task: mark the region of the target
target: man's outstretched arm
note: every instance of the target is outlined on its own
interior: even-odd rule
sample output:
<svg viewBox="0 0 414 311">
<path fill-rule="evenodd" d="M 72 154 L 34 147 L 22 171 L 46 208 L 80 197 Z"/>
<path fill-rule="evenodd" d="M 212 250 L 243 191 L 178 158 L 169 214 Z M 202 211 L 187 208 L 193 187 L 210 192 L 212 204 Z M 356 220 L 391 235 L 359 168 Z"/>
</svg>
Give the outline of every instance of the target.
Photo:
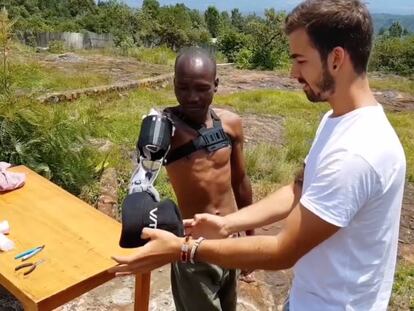
<svg viewBox="0 0 414 311">
<path fill-rule="evenodd" d="M 201 243 L 197 250 L 195 260 L 201 262 L 207 262 L 229 268 L 278 270 L 292 267 L 302 256 L 337 232 L 340 228 L 323 220 L 304 207 L 299 203 L 290 214 L 282 231 L 277 236 L 256 236 L 234 239 L 206 240 Z M 126 257 L 113 257 L 120 264 L 109 271 L 118 275 L 125 275 L 150 271 L 170 262 L 178 261 L 180 257 L 180 250 L 185 238 L 179 238 L 166 231 L 144 228 L 143 233 L 143 238 L 152 240 L 138 250 L 134 255 Z"/>
<path fill-rule="evenodd" d="M 202 236 L 208 238 L 222 238 L 234 233 L 264 226 L 286 218 L 290 214 L 292 210 L 298 203 L 301 197 L 303 180 L 303 169 L 296 176 L 294 182 L 279 189 L 267 197 L 255 203 L 236 212 L 223 217 L 207 214 L 196 214 L 194 219 L 189 219 L 184 221 L 188 233 L 190 233 L 195 237 Z"/>
<path fill-rule="evenodd" d="M 293 210 L 286 220 L 286 223 L 281 232 L 275 236 L 262 236 L 243 238 L 234 240 L 230 239 L 216 240 L 207 240 L 202 243 L 198 250 L 196 259 L 203 262 L 207 262 L 230 268 L 275 270 L 291 268 L 298 260 L 313 248 L 337 232 L 339 228 L 323 220 L 311 212 L 299 203 Z"/>
</svg>

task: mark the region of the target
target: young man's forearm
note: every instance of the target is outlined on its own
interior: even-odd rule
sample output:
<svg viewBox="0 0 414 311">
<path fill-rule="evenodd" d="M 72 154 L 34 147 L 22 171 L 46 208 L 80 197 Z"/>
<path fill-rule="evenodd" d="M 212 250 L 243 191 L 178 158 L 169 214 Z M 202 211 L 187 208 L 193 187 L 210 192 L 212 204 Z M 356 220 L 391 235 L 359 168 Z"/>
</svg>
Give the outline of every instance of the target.
<svg viewBox="0 0 414 311">
<path fill-rule="evenodd" d="M 252 270 L 256 269 L 271 270 L 287 269 L 293 266 L 294 262 L 292 258 L 280 252 L 283 248 L 281 239 L 277 236 L 254 236 L 245 238 L 214 240 L 204 240 L 197 251 L 196 260 L 202 262 L 207 262 L 227 268 L 235 268 L 245 270 Z"/>
<path fill-rule="evenodd" d="M 287 217 L 293 208 L 299 201 L 301 193 L 301 188 L 297 183 L 293 183 L 281 188 L 272 194 L 258 202 L 250 206 L 244 208 L 235 213 L 225 216 L 227 229 L 229 234 L 256 228 L 276 222 Z"/>
</svg>

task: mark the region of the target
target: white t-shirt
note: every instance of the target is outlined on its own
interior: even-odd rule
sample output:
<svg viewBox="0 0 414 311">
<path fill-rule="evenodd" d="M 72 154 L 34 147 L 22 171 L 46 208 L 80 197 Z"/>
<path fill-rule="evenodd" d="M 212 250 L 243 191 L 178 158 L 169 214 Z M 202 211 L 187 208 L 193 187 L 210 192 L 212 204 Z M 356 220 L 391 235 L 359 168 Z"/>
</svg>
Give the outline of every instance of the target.
<svg viewBox="0 0 414 311">
<path fill-rule="evenodd" d="M 332 111 L 328 112 L 321 121 L 312 146 L 306 159 L 302 197 L 300 201 L 303 206 L 327 222 L 339 227 L 339 231 L 306 254 L 294 265 L 294 278 L 290 298 L 290 311 L 324 311 L 337 310 L 376 311 L 386 310 L 390 297 L 395 269 L 401 208 L 404 186 L 406 166 L 404 151 L 396 134 L 386 117 L 381 105 L 358 108 L 340 117 L 330 117 Z"/>
</svg>

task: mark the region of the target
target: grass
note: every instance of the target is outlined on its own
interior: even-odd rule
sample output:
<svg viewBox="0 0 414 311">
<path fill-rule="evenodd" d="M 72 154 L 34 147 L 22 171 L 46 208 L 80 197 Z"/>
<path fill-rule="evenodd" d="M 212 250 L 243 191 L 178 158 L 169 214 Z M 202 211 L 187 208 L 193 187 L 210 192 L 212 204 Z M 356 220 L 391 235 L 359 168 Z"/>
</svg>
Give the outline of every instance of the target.
<svg viewBox="0 0 414 311">
<path fill-rule="evenodd" d="M 173 66 L 176 58 L 176 53 L 169 49 L 165 47 L 160 47 L 151 49 L 147 48 L 135 48 L 130 51 L 132 57 L 133 57 L 139 61 L 149 63 L 155 64 L 168 65 Z"/>
<path fill-rule="evenodd" d="M 168 65 L 172 67 L 174 64 L 177 53 L 166 47 L 158 47 L 150 48 L 140 47 L 136 47 L 122 48 L 114 47 L 112 48 L 108 48 L 96 50 L 82 50 L 76 53 L 83 55 L 94 55 L 99 54 L 108 56 L 121 57 L 130 57 L 134 58 L 139 61 L 151 64 Z"/>
<path fill-rule="evenodd" d="M 397 269 L 394 279 L 393 290 L 393 294 L 391 298 L 390 311 L 405 310 L 414 310 L 414 265 L 406 262 L 400 262 Z"/>
<path fill-rule="evenodd" d="M 109 76 L 103 74 L 91 73 L 86 70 L 77 72 L 70 73 L 60 70 L 46 68 L 35 62 L 15 64 L 11 65 L 11 71 L 13 75 L 13 87 L 18 90 L 24 91 L 30 95 L 35 96 L 47 92 L 62 91 L 66 90 L 84 88 L 93 86 L 110 84 L 113 82 Z"/>
<path fill-rule="evenodd" d="M 395 129 L 399 137 L 404 149 L 407 161 L 407 180 L 410 182 L 414 182 L 414 135 L 413 128 L 414 112 L 402 112 L 400 113 L 388 113 L 389 120 Z"/>
<path fill-rule="evenodd" d="M 407 93 L 414 96 L 414 78 L 409 78 L 392 75 L 384 75 L 378 76 L 374 72 L 370 78 L 370 84 L 373 89 L 381 91 L 397 91 Z"/>
<path fill-rule="evenodd" d="M 327 104 L 312 104 L 308 102 L 303 94 L 296 92 L 277 91 L 267 90 L 256 90 L 258 91 L 243 92 L 222 96 L 218 96 L 215 101 L 221 105 L 230 107 L 241 114 L 256 114 L 270 116 L 278 116 L 284 118 L 284 144 L 280 147 L 262 144 L 260 144 L 252 149 L 246 151 L 246 164 L 249 175 L 255 181 L 260 182 L 282 184 L 288 182 L 293 176 L 297 169 L 301 167 L 304 159 L 311 145 L 314 134 L 319 121 L 322 116 L 329 108 Z"/>
</svg>

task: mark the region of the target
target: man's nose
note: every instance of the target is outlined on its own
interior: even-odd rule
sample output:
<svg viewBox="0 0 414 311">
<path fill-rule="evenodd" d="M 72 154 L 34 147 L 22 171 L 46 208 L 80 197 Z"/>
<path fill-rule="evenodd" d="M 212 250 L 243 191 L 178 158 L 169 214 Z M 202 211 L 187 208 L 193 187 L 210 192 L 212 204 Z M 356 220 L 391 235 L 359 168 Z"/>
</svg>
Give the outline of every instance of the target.
<svg viewBox="0 0 414 311">
<path fill-rule="evenodd" d="M 194 91 L 193 89 L 192 91 L 190 91 L 189 97 L 189 101 L 192 102 L 197 102 L 199 98 L 198 92 Z"/>
<path fill-rule="evenodd" d="M 299 71 L 296 65 L 294 64 L 293 63 L 290 71 L 290 77 L 294 79 L 298 79 L 300 76 Z"/>
</svg>

